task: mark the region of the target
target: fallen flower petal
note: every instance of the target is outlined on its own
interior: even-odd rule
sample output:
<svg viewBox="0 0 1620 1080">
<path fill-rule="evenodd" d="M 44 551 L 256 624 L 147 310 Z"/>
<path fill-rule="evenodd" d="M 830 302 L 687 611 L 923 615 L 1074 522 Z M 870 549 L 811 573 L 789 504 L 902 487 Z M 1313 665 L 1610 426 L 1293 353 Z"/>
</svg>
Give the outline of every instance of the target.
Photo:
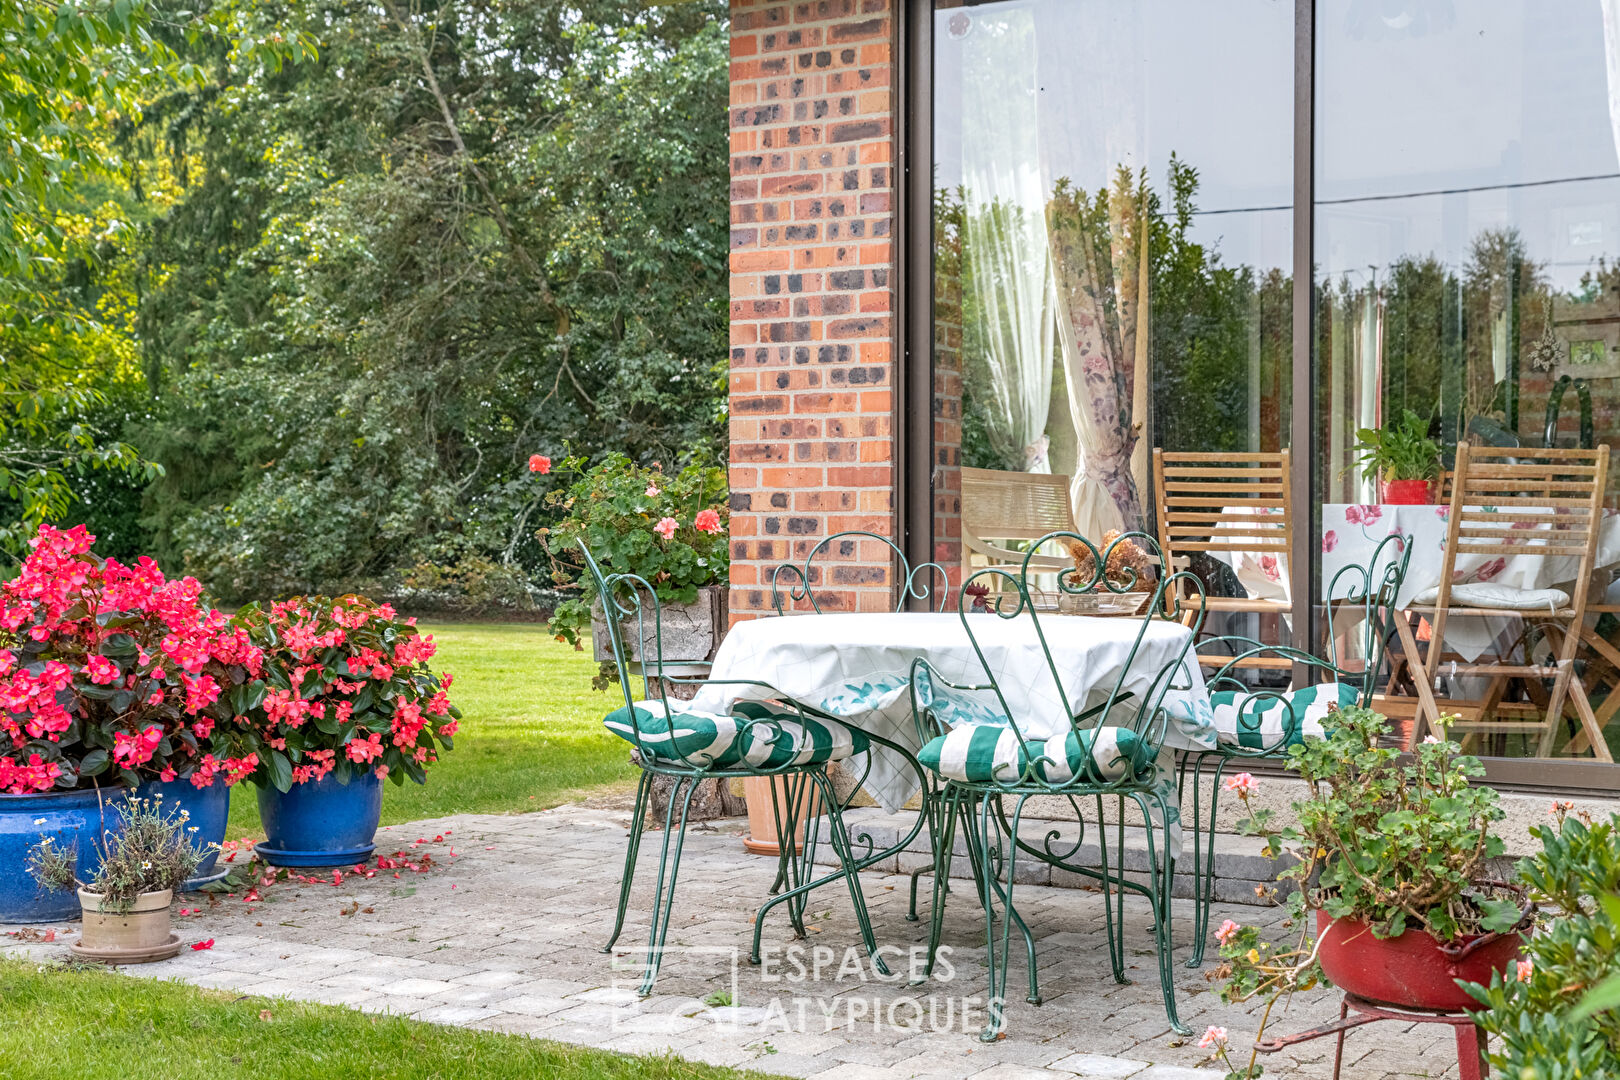
<svg viewBox="0 0 1620 1080">
<path fill-rule="evenodd" d="M 212 949 L 215 943 L 213 939 L 207 939 L 193 943 L 190 947 L 193 951 L 199 951 Z"/>
</svg>

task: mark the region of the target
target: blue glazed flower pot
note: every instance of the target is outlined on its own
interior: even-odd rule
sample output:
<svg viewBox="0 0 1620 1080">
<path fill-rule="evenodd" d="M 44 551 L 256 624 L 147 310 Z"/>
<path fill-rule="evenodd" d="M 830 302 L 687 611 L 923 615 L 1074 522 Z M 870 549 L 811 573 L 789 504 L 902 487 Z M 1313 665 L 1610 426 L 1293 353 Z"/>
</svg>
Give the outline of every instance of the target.
<svg viewBox="0 0 1620 1080">
<path fill-rule="evenodd" d="M 148 781 L 135 790 L 138 798 L 149 800 L 161 797 L 164 814 L 170 814 L 178 809 L 189 813 L 187 826 L 198 830 L 187 835 L 196 846 L 219 845 L 225 839 L 231 788 L 218 776 L 208 788 L 198 789 L 187 778 L 167 782 Z M 215 871 L 219 853 L 217 847 L 199 865 L 193 875 L 177 891 L 192 891 L 225 875 Z"/>
<path fill-rule="evenodd" d="M 116 808 L 130 795 L 127 788 L 111 787 L 26 795 L 0 795 L 0 923 L 36 923 L 75 920 L 80 917 L 80 906 L 76 890 L 44 891 L 26 870 L 29 851 L 41 840 L 50 836 L 61 848 L 77 848 L 79 880 L 88 881 L 100 865 L 105 834 L 118 832 L 123 822 Z"/>
<path fill-rule="evenodd" d="M 372 772 L 365 772 L 342 785 L 332 774 L 318 780 L 295 785 L 285 794 L 268 785 L 258 789 L 260 816 L 267 838 L 255 848 L 258 855 L 273 866 L 328 867 L 357 863 L 370 857 L 380 818 L 383 781 Z"/>
</svg>

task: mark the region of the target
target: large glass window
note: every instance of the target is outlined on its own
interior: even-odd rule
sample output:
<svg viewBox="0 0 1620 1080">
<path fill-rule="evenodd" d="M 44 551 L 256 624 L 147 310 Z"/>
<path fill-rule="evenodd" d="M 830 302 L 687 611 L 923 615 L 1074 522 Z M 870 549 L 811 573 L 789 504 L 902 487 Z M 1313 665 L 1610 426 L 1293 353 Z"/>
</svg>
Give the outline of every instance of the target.
<svg viewBox="0 0 1620 1080">
<path fill-rule="evenodd" d="M 964 565 L 986 544 L 1015 544 L 1020 531 L 1063 526 L 1099 540 L 1111 530 L 1155 529 L 1150 479 L 1150 448 L 1230 452 L 1276 451 L 1288 444 L 1290 372 L 1293 6 L 1271 0 L 1008 0 L 970 5 L 936 0 L 933 16 L 934 434 L 935 552 L 946 565 Z"/>
<path fill-rule="evenodd" d="M 1377 479 L 1354 466 L 1358 430 L 1389 428 L 1406 418 L 1444 445 L 1447 463 L 1461 440 L 1477 446 L 1583 446 L 1620 442 L 1620 21 L 1614 0 L 1318 0 L 1316 26 L 1317 473 L 1322 497 L 1323 574 L 1353 546 L 1395 530 L 1413 536 L 1412 576 L 1418 585 L 1439 580 L 1438 507 L 1392 506 Z M 1463 661 L 1523 654 L 1529 620 L 1474 618 L 1447 631 L 1446 652 Z M 1470 750 L 1491 755 L 1536 756 L 1539 735 L 1471 734 Z M 1441 677 L 1441 691 L 1459 700 L 1502 699 L 1503 687 L 1489 679 Z M 1583 667 L 1593 698 L 1601 702 L 1608 685 L 1595 658 Z M 1534 685 L 1507 689 L 1505 698 L 1536 697 Z M 1490 563 L 1466 575 L 1489 580 Z M 1620 480 L 1611 470 L 1609 506 Z"/>
</svg>

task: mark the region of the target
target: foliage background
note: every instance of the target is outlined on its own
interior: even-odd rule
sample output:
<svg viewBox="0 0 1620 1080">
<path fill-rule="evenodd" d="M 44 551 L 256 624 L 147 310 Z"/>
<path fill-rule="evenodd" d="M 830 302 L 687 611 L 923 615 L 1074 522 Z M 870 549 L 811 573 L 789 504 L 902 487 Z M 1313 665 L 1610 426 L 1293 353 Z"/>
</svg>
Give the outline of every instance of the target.
<svg viewBox="0 0 1620 1080">
<path fill-rule="evenodd" d="M 222 600 L 349 589 L 474 606 L 526 604 L 546 570 L 533 531 L 545 523 L 547 481 L 527 474 L 529 453 L 600 455 L 610 449 L 670 468 L 723 462 L 726 268 L 726 33 L 723 0 L 654 6 L 635 0 L 384 0 L 256 0 L 212 11 L 220 33 L 166 33 L 165 1 L 143 5 L 173 66 L 141 80 L 79 127 L 97 151 L 40 205 L 72 243 L 44 243 L 30 276 L 8 275 L 13 304 L 31 306 L 0 329 L 0 358 L 47 356 L 36 382 L 83 391 L 52 399 L 44 426 L 0 428 L 13 445 L 58 443 L 77 425 L 97 447 L 123 447 L 112 471 L 64 470 L 74 503 L 56 516 L 88 521 L 105 554 L 151 553 L 172 570 L 194 573 Z M 282 53 L 257 53 L 253 27 L 272 27 Z M 140 43 L 113 40 L 101 52 L 134 56 Z M 0 516 L 20 515 L 20 490 Z"/>
</svg>

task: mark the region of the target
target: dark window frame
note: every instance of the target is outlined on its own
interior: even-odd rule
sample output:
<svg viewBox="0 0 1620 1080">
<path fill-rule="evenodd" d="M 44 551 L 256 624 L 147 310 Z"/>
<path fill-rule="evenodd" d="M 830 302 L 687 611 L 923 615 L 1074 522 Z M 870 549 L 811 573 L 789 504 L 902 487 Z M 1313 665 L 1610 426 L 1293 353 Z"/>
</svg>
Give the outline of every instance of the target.
<svg viewBox="0 0 1620 1080">
<path fill-rule="evenodd" d="M 902 69 L 894 83 L 898 173 L 896 308 L 895 480 L 895 506 L 903 550 L 914 565 L 933 560 L 933 478 L 936 466 L 933 443 L 933 151 L 932 36 L 934 0 L 897 0 L 895 54 Z M 1296 505 L 1307 509 L 1297 520 L 1290 560 L 1293 626 L 1307 628 L 1306 641 L 1317 641 L 1323 624 L 1321 607 L 1312 603 L 1318 574 L 1321 526 L 1315 448 L 1318 415 L 1316 386 L 1315 173 L 1315 0 L 1295 0 L 1294 40 L 1292 382 L 1289 445 L 1311 451 L 1292 455 L 1291 479 Z M 1484 758 L 1487 781 L 1498 788 L 1590 794 L 1620 793 L 1620 766 L 1580 760 Z"/>
</svg>

